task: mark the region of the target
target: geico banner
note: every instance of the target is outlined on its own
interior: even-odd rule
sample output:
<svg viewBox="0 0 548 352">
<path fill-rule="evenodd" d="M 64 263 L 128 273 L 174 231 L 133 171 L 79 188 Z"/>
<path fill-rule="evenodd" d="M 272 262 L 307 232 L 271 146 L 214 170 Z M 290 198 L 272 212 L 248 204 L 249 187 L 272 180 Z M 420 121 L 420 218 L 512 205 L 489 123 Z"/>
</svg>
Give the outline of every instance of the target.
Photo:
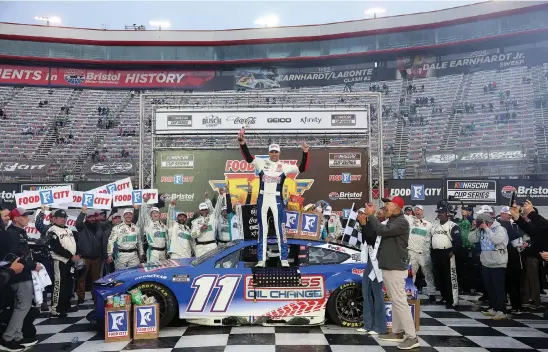
<svg viewBox="0 0 548 352">
<path fill-rule="evenodd" d="M 442 189 L 443 189 L 443 179 L 411 179 L 395 180 L 391 179 L 387 181 L 387 188 L 390 192 L 390 196 L 399 196 L 403 198 L 406 204 L 410 205 L 414 205 L 418 204 L 423 205 L 436 205 L 443 197 Z"/>
<path fill-rule="evenodd" d="M 147 189 L 145 190 L 137 190 L 118 192 L 113 195 L 113 206 L 116 207 L 136 205 L 143 205 L 145 199 L 149 198 L 146 204 L 154 204 L 158 203 L 158 189 Z"/>
<path fill-rule="evenodd" d="M 207 192 L 212 200 L 217 195 L 219 189 L 225 187 L 228 182 L 232 203 L 245 204 L 249 191 L 251 191 L 251 204 L 256 204 L 260 185 L 258 174 L 253 165 L 245 161 L 237 148 L 227 150 L 198 150 L 160 151 L 156 153 L 155 186 L 161 194 L 165 195 L 165 201 L 176 200 L 178 210 L 188 212 L 197 211 L 200 203 L 204 201 L 204 193 Z M 297 195 L 305 198 L 305 204 L 326 200 L 336 212 L 349 207 L 354 203 L 364 204 L 368 196 L 367 157 L 363 149 L 353 148 L 339 148 L 335 158 L 345 163 L 333 163 L 330 157 L 334 149 L 311 149 L 307 171 L 297 174 L 290 174 L 285 180 L 282 192 L 285 200 L 291 195 Z M 302 150 L 298 148 L 282 148 L 280 158 L 284 164 L 299 165 L 302 158 Z M 251 153 L 257 158 L 268 158 L 268 150 L 251 148 Z"/>
<path fill-rule="evenodd" d="M 16 194 L 16 205 L 25 209 L 35 209 L 41 207 L 41 205 L 46 205 L 50 207 L 55 206 L 57 207 L 72 200 L 71 187 L 66 186 L 51 189 L 36 191 L 29 191 Z"/>
<path fill-rule="evenodd" d="M 499 199 L 499 204 L 504 205 L 509 205 L 513 193 L 515 192 L 516 196 L 516 202 L 519 204 L 523 203 L 527 198 L 536 206 L 544 206 L 548 205 L 548 180 L 533 180 L 511 179 L 506 180 L 499 180 L 499 193 L 501 197 Z"/>
<path fill-rule="evenodd" d="M 112 200 L 112 194 L 96 193 L 87 192 L 83 192 L 81 200 L 81 207 L 86 206 L 87 208 L 94 209 L 109 210 L 113 207 L 111 206 Z"/>
<path fill-rule="evenodd" d="M 498 191 L 497 184 L 497 180 L 477 180 L 455 179 L 447 179 L 446 195 L 446 198 L 451 202 L 463 202 L 466 204 L 497 204 L 497 195 Z"/>
<path fill-rule="evenodd" d="M 101 193 L 114 194 L 118 192 L 126 191 L 130 191 L 133 190 L 131 179 L 129 177 L 122 179 L 109 184 L 103 185 L 103 186 L 87 191 L 90 193 Z"/>
<path fill-rule="evenodd" d="M 367 111 L 363 109 L 305 109 L 294 108 L 290 109 L 255 110 L 251 109 L 243 110 L 200 111 L 190 110 L 157 110 L 155 117 L 157 134 L 199 133 L 210 134 L 236 133 L 243 127 L 254 132 L 285 132 L 289 130 L 293 133 L 309 134 L 314 133 L 337 132 L 343 133 L 347 132 L 358 133 L 367 131 Z"/>
</svg>

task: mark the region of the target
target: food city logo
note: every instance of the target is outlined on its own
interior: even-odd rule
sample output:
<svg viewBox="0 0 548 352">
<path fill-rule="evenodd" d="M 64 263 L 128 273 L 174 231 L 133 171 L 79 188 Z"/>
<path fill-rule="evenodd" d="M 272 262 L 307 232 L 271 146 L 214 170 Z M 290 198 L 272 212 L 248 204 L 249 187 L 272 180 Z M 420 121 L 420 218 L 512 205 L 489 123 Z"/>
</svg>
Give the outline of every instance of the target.
<svg viewBox="0 0 548 352">
<path fill-rule="evenodd" d="M 401 188 L 391 189 L 390 196 L 392 197 L 397 196 L 406 197 L 410 197 L 412 201 L 424 200 L 428 197 L 436 197 L 441 195 L 442 188 L 427 188 L 421 184 L 419 185 L 413 185 L 409 188 Z"/>
<path fill-rule="evenodd" d="M 232 159 L 226 161 L 224 174 L 225 180 L 209 180 L 210 187 L 215 191 L 226 186 L 226 180 L 229 180 L 230 187 L 229 191 L 232 197 L 237 199 L 242 204 L 244 204 L 247 194 L 248 181 L 252 187 L 251 191 L 254 196 L 251 203 L 254 203 L 258 192 L 259 182 L 258 173 L 255 169 L 254 165 L 250 164 L 243 160 Z M 285 181 L 283 193 L 285 199 L 291 195 L 303 195 L 305 191 L 309 190 L 314 183 L 314 179 L 297 179 L 297 174 L 289 174 Z M 282 163 L 293 165 L 297 165 L 298 160 L 281 160 Z M 257 155 L 256 158 L 261 158 L 265 159 L 269 156 L 263 155 Z"/>
<path fill-rule="evenodd" d="M 329 175 L 329 181 L 332 182 L 341 182 L 344 184 L 349 184 L 354 181 L 358 181 L 357 182 L 361 181 L 362 175 L 354 175 L 350 173 L 340 173 L 342 174 L 334 175 Z"/>
<path fill-rule="evenodd" d="M 156 306 L 136 306 L 137 314 L 137 321 L 138 319 L 135 333 L 142 334 L 154 333 L 157 331 L 156 320 Z"/>
<path fill-rule="evenodd" d="M 536 186 L 520 186 L 516 187 L 510 185 L 502 187 L 501 192 L 502 196 L 506 198 L 511 199 L 513 193 L 515 192 L 517 197 L 538 198 L 548 198 L 548 188 L 540 186 L 534 187 Z"/>
<path fill-rule="evenodd" d="M 238 125 L 247 126 L 256 124 L 257 118 L 258 117 L 252 116 L 243 117 L 239 116 L 228 116 L 226 119 L 227 122 L 233 122 L 233 124 Z"/>
<path fill-rule="evenodd" d="M 362 198 L 362 196 L 363 192 L 332 192 L 328 194 L 329 198 L 329 199 L 334 201 L 339 200 L 358 200 Z"/>
<path fill-rule="evenodd" d="M 253 275 L 246 275 L 245 277 L 244 296 L 246 301 L 294 301 L 318 299 L 324 298 L 325 294 L 325 281 L 323 275 L 303 275 L 301 279 L 301 286 L 297 287 L 283 288 L 259 287 L 254 287 L 253 279 Z"/>
<path fill-rule="evenodd" d="M 129 335 L 128 323 L 128 310 L 121 310 L 119 311 L 112 311 L 108 312 L 108 322 L 107 337 L 124 337 Z"/>
<path fill-rule="evenodd" d="M 190 183 L 194 182 L 194 176 L 186 176 L 183 174 L 175 174 L 177 175 L 169 176 L 161 176 L 160 181 L 162 183 L 171 183 L 177 185 L 181 185 L 186 183 Z"/>
</svg>

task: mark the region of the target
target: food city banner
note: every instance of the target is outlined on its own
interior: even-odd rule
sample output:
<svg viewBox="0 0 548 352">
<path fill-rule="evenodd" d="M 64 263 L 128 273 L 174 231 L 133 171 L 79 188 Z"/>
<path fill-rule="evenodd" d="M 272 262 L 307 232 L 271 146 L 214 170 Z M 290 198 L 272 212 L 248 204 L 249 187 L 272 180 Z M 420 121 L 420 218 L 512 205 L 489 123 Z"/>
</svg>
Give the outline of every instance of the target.
<svg viewBox="0 0 548 352">
<path fill-rule="evenodd" d="M 214 71 L 160 70 L 115 70 L 97 69 L 25 66 L 7 65 L 0 65 L 0 85 L 10 84 L 21 85 L 43 85 L 96 88 L 199 88 L 216 76 Z"/>
<path fill-rule="evenodd" d="M 399 196 L 403 198 L 406 204 L 411 205 L 429 205 L 436 204 L 444 197 L 443 186 L 443 179 L 391 179 L 386 181 L 386 187 L 389 191 L 390 197 Z"/>
<path fill-rule="evenodd" d="M 161 134 L 195 133 L 200 134 L 218 134 L 235 133 L 244 127 L 253 132 L 283 132 L 290 130 L 294 133 L 300 133 L 305 134 L 331 132 L 347 132 L 358 133 L 367 131 L 368 121 L 367 109 L 304 109 L 293 108 L 289 109 L 269 109 L 268 111 L 256 109 L 241 110 L 241 109 L 200 112 L 195 110 L 158 109 L 155 114 L 156 133 Z"/>
<path fill-rule="evenodd" d="M 91 190 L 90 189 L 89 192 L 100 193 L 115 194 L 114 193 L 125 191 L 129 191 L 133 190 L 132 182 L 130 178 L 128 177 L 123 179 L 122 179 L 96 188 Z"/>
<path fill-rule="evenodd" d="M 144 189 L 142 190 L 136 190 L 116 192 L 113 196 L 113 206 L 116 207 L 136 205 L 141 205 L 145 203 L 145 199 L 148 199 L 145 204 L 155 204 L 159 201 L 157 189 Z"/>
<path fill-rule="evenodd" d="M 34 209 L 39 208 L 43 205 L 46 205 L 50 207 L 59 207 L 63 204 L 72 200 L 72 192 L 70 186 L 64 186 L 55 188 L 37 191 L 28 191 L 16 194 L 16 206 L 26 209 Z"/>
<path fill-rule="evenodd" d="M 168 199 L 176 199 L 179 211 L 196 211 L 200 203 L 204 201 L 204 193 L 208 192 L 211 199 L 216 196 L 219 188 L 224 188 L 228 179 L 233 205 L 237 202 L 244 205 L 247 195 L 248 180 L 251 184 L 251 203 L 255 205 L 259 189 L 258 175 L 253 165 L 246 162 L 237 148 L 228 150 L 195 150 L 157 151 L 155 155 L 155 188 Z M 365 172 L 367 168 L 367 157 L 363 149 L 355 148 L 339 148 L 335 149 L 311 149 L 308 170 L 297 175 L 288 175 L 283 192 L 284 199 L 288 199 L 290 194 L 299 195 L 305 198 L 305 204 L 312 203 L 322 200 L 328 201 L 336 212 L 349 207 L 354 203 L 364 204 L 368 195 L 368 181 Z M 303 156 L 297 141 L 294 148 L 282 148 L 280 158 L 284 163 L 299 165 Z M 268 151 L 264 149 L 250 149 L 257 158 L 268 158 Z"/>
<path fill-rule="evenodd" d="M 37 211 L 34 216 L 32 216 L 31 220 L 25 228 L 29 237 L 35 239 L 37 239 L 41 237 L 40 233 L 35 225 L 35 218 L 38 213 Z M 75 216 L 68 214 L 67 218 L 66 225 L 71 231 L 77 231 L 76 224 L 77 216 Z M 43 224 L 46 226 L 51 224 L 52 212 L 49 210 L 45 210 L 44 215 Z"/>
</svg>

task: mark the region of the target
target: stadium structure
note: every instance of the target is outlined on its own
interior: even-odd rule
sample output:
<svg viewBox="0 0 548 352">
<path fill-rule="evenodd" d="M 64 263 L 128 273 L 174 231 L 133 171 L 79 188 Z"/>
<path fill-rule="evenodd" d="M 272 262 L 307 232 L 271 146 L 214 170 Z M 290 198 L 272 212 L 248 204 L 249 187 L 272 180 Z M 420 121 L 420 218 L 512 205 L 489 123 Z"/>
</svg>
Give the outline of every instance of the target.
<svg viewBox="0 0 548 352">
<path fill-rule="evenodd" d="M 373 96 L 365 96 L 355 104 L 369 104 L 372 129 L 383 131 L 382 154 L 385 178 L 415 178 L 513 176 L 530 176 L 546 172 L 548 163 L 547 123 L 548 25 L 548 2 L 498 2 L 492 1 L 438 11 L 382 18 L 308 26 L 212 31 L 118 31 L 0 23 L 0 107 L 5 118 L 1 123 L 2 177 L 3 182 L 86 181 L 93 175 L 109 179 L 130 169 L 133 177 L 151 177 L 135 170 L 146 166 L 137 163 L 140 147 L 150 147 L 152 114 L 154 105 L 177 105 L 196 106 L 218 104 L 236 107 L 244 103 L 271 106 L 291 104 L 292 93 L 328 94 L 335 103 L 348 104 L 344 97 L 372 91 L 382 92 L 382 107 Z M 204 135 L 166 141 L 170 146 L 220 148 L 234 144 L 234 138 Z M 307 136 L 312 147 L 346 144 L 360 146 L 364 143 L 363 136 L 330 136 Z M 256 91 L 272 93 L 272 99 L 251 98 Z M 209 100 L 192 94 L 217 91 Z M 141 114 L 150 121 L 141 131 L 139 124 Z M 145 186 L 151 181 L 140 180 Z"/>
</svg>

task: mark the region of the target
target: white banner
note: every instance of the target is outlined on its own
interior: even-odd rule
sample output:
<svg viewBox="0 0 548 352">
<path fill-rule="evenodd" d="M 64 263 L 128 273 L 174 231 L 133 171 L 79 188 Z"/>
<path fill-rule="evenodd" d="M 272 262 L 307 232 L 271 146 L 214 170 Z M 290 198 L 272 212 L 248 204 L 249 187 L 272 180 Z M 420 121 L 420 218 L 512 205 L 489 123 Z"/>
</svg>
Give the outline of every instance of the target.
<svg viewBox="0 0 548 352">
<path fill-rule="evenodd" d="M 27 231 L 27 235 L 32 239 L 38 239 L 42 236 L 38 230 L 35 225 L 35 222 L 29 222 L 26 228 L 24 229 Z M 72 231 L 77 231 L 75 224 L 76 224 L 77 217 L 75 216 L 69 216 L 67 217 L 66 226 Z M 46 222 L 46 218 L 44 218 L 44 225 L 46 226 L 50 224 L 51 218 L 51 214 L 50 212 L 48 220 Z"/>
<path fill-rule="evenodd" d="M 497 200 L 497 180 L 463 180 L 453 179 L 451 180 L 446 180 L 447 184 L 446 191 L 447 193 L 446 198 L 451 202 L 457 203 L 462 201 L 466 204 L 496 204 Z"/>
<path fill-rule="evenodd" d="M 72 201 L 65 203 L 61 204 L 61 206 L 70 207 L 80 208 L 82 205 L 82 198 L 83 192 L 77 191 L 72 191 Z"/>
<path fill-rule="evenodd" d="M 131 191 L 117 192 L 113 197 L 113 206 L 116 207 L 139 205 L 143 205 L 143 199 L 148 197 L 149 199 L 146 204 L 154 204 L 158 203 L 158 189 L 147 189 L 145 190 L 135 190 Z"/>
<path fill-rule="evenodd" d="M 70 186 L 64 186 L 38 191 L 28 191 L 21 193 L 15 194 L 16 202 L 16 206 L 26 209 L 34 209 L 39 208 L 43 205 L 59 207 L 59 206 L 72 200 L 72 192 Z"/>
<path fill-rule="evenodd" d="M 156 133 L 161 134 L 175 134 L 189 132 L 193 133 L 214 134 L 236 133 L 243 127 L 255 132 L 285 132 L 289 130 L 293 133 L 300 133 L 304 134 L 334 132 L 339 133 L 358 133 L 367 131 L 368 125 L 367 118 L 368 111 L 364 109 L 305 109 L 301 108 L 262 110 L 248 109 L 244 110 L 232 109 L 217 111 L 171 110 L 157 110 L 155 115 Z"/>
<path fill-rule="evenodd" d="M 111 207 L 112 199 L 112 194 L 96 193 L 84 192 L 82 196 L 81 205 L 82 207 L 85 206 L 91 209 L 111 210 L 112 206 Z"/>
<path fill-rule="evenodd" d="M 129 177 L 114 182 L 88 191 L 90 193 L 103 193 L 112 194 L 123 191 L 129 191 L 133 190 L 131 179 Z"/>
</svg>

